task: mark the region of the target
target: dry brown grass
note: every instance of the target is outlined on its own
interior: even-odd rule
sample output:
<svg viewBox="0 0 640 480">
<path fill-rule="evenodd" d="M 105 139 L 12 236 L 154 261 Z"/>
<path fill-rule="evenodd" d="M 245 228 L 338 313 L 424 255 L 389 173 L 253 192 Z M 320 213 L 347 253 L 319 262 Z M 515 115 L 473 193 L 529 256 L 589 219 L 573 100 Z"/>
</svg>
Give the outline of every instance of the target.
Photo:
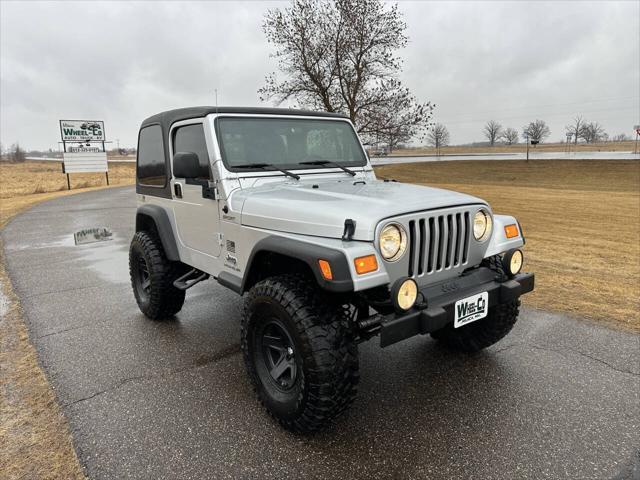
<svg viewBox="0 0 640 480">
<path fill-rule="evenodd" d="M 526 145 L 522 143 L 508 146 L 504 145 L 475 147 L 465 146 L 454 146 L 442 147 L 439 154 L 470 154 L 493 153 L 517 153 L 526 151 Z M 623 142 L 604 142 L 600 143 L 571 145 L 571 152 L 578 151 L 622 151 L 630 152 L 634 151 L 634 141 L 627 141 Z M 418 147 L 393 151 L 393 155 L 436 155 L 436 149 L 431 147 Z M 567 144 L 557 143 L 544 143 L 531 148 L 531 152 L 564 152 Z"/>
<path fill-rule="evenodd" d="M 30 342 L 28 333 L 21 316 L 21 309 L 4 268 L 3 252 L 0 247 L 0 288 L 9 301 L 9 309 L 0 320 L 0 477 L 8 479 L 83 479 L 84 475 L 73 448 L 67 424 L 48 382 L 38 363 L 37 353 Z"/>
<path fill-rule="evenodd" d="M 519 161 L 441 162 L 392 165 L 376 168 L 377 175 L 411 183 L 416 183 L 467 192 L 489 201 L 495 212 L 513 215 L 520 220 L 527 239 L 525 250 L 527 269 L 536 273 L 536 290 L 524 298 L 528 306 L 566 312 L 640 332 L 640 162 L 634 161 Z"/>
<path fill-rule="evenodd" d="M 4 162 L 0 163 L 0 199 L 12 198 L 18 196 L 67 190 L 66 176 L 62 172 L 61 164 L 57 162 L 35 161 L 27 161 L 20 163 L 12 163 Z M 135 178 L 135 164 L 127 163 L 109 163 L 109 180 L 111 185 L 133 184 Z M 93 173 L 91 174 L 71 174 L 70 177 L 72 189 L 84 188 L 98 186 L 106 186 L 105 174 Z"/>
</svg>

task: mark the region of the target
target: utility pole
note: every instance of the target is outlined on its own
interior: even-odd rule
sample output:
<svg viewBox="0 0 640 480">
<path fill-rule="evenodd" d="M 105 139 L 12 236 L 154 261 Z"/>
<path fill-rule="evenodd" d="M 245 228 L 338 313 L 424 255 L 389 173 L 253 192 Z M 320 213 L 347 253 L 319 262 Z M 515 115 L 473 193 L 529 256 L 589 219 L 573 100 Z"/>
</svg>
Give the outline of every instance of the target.
<svg viewBox="0 0 640 480">
<path fill-rule="evenodd" d="M 526 160 L 528 163 L 529 159 L 529 136 L 526 132 L 525 134 L 526 144 Z"/>
</svg>

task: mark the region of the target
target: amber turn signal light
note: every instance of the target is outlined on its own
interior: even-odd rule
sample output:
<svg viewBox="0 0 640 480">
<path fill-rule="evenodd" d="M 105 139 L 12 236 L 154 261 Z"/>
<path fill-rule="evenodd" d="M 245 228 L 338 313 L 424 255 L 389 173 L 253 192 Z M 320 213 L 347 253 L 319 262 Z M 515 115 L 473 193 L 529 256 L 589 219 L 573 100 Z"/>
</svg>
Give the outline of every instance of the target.
<svg viewBox="0 0 640 480">
<path fill-rule="evenodd" d="M 509 224 L 511 225 L 506 225 L 504 228 L 506 237 L 509 238 L 513 238 L 518 236 L 519 235 L 518 228 L 516 224 Z"/>
<path fill-rule="evenodd" d="M 325 260 L 320 259 L 318 262 L 322 276 L 327 280 L 331 280 L 333 279 L 331 267 L 329 262 Z"/>
<path fill-rule="evenodd" d="M 357 274 L 364 274 L 376 271 L 378 268 L 377 260 L 375 255 L 370 255 L 362 257 L 356 258 L 354 262 Z"/>
</svg>

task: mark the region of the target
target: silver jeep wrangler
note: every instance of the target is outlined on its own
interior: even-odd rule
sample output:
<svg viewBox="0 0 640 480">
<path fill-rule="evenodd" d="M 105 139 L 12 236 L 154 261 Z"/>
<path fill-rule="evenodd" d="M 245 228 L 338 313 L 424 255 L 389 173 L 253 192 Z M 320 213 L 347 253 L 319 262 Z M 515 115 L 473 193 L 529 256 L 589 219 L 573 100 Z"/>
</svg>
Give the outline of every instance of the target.
<svg viewBox="0 0 640 480">
<path fill-rule="evenodd" d="M 366 153 L 349 119 L 339 114 L 284 109 L 196 107 L 164 112 L 144 120 L 139 133 L 136 188 L 138 199 L 135 234 L 130 247 L 130 272 L 134 294 L 141 311 L 152 320 L 170 318 L 180 311 L 188 288 L 209 277 L 245 297 L 241 326 L 241 345 L 249 377 L 263 406 L 285 428 L 302 433 L 318 430 L 349 407 L 355 398 L 359 375 L 358 343 L 379 335 L 382 348 L 416 335 L 428 334 L 454 349 L 470 352 L 488 347 L 508 334 L 518 317 L 519 296 L 533 290 L 534 274 L 522 273 L 524 236 L 514 217 L 493 214 L 486 202 L 471 196 L 450 191 L 377 179 Z"/>
</svg>

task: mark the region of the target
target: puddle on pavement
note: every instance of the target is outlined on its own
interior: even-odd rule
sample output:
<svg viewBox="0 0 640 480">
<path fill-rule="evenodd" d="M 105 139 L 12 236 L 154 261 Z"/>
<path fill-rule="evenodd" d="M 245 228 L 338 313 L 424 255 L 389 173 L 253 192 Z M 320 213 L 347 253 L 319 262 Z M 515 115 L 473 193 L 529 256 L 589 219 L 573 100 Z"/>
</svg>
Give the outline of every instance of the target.
<svg viewBox="0 0 640 480">
<path fill-rule="evenodd" d="M 86 266 L 97 274 L 103 279 L 111 283 L 129 283 L 128 253 L 128 244 L 116 241 L 106 242 L 91 243 L 85 246 L 82 246 L 80 250 L 81 254 L 80 261 L 86 262 Z"/>
<path fill-rule="evenodd" d="M 88 268 L 96 273 L 104 280 L 110 283 L 129 283 L 128 256 L 128 242 L 119 241 L 112 231 L 106 228 L 90 228 L 60 237 L 56 237 L 39 242 L 28 242 L 6 246 L 6 250 L 17 251 L 51 248 L 73 247 L 73 254 L 64 253 L 64 258 L 74 261 L 83 262 L 79 264 L 84 268 Z M 1 297 L 0 298 L 0 309 L 2 308 Z"/>
<path fill-rule="evenodd" d="M 76 245 L 81 245 L 85 244 L 112 240 L 113 234 L 109 229 L 105 228 L 87 228 L 74 233 L 74 240 Z"/>
<path fill-rule="evenodd" d="M 75 242 L 73 236 L 65 235 L 66 236 L 54 238 L 47 241 L 38 242 L 22 243 L 15 245 L 7 245 L 5 250 L 12 251 L 19 251 L 33 249 L 53 248 L 60 247 L 70 247 L 75 245 Z"/>
</svg>

